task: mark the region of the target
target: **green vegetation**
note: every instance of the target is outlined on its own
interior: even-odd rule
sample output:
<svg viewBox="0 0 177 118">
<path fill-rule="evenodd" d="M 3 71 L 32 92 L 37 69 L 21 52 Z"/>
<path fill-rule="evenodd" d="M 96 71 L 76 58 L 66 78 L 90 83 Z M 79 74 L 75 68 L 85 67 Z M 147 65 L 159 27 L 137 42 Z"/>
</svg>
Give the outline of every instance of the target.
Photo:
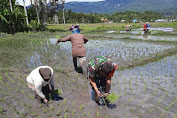
<svg viewBox="0 0 177 118">
<path fill-rule="evenodd" d="M 106 98 L 109 102 L 114 103 L 117 99 L 118 98 L 116 94 L 112 93 L 113 94 L 108 94 L 106 97 Z"/>
</svg>

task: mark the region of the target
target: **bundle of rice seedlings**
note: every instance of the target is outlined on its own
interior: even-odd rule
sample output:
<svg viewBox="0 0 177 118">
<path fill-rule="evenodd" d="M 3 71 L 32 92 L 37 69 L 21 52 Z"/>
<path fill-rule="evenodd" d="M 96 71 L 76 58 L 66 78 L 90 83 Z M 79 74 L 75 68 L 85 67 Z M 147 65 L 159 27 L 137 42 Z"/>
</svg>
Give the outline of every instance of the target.
<svg viewBox="0 0 177 118">
<path fill-rule="evenodd" d="M 108 94 L 106 97 L 106 98 L 109 102 L 114 103 L 117 99 L 118 98 L 116 94 L 112 93 L 113 94 Z"/>
</svg>

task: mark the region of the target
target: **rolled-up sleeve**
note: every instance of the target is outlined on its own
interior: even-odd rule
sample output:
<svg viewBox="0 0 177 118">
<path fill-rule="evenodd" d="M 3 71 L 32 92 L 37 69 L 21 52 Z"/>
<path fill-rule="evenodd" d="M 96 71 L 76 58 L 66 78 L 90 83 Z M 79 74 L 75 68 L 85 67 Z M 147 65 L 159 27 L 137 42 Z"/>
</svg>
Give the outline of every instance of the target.
<svg viewBox="0 0 177 118">
<path fill-rule="evenodd" d="M 35 83 L 35 88 L 38 95 L 43 99 L 45 99 L 45 96 L 42 91 L 42 83 Z"/>
</svg>

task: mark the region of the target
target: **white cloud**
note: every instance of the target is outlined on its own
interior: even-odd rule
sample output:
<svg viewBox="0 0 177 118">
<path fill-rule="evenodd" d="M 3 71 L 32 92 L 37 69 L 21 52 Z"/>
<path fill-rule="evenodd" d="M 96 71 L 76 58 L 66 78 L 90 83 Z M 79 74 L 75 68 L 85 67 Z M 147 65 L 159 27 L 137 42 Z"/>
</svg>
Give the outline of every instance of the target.
<svg viewBox="0 0 177 118">
<path fill-rule="evenodd" d="M 65 2 L 93 2 L 104 1 L 106 0 L 65 0 Z M 31 5 L 30 4 L 30 0 L 25 0 L 25 6 Z M 16 0 L 16 2 L 17 2 L 21 5 L 23 5 L 23 0 Z M 48 1 L 50 0 L 46 0 Z"/>
</svg>

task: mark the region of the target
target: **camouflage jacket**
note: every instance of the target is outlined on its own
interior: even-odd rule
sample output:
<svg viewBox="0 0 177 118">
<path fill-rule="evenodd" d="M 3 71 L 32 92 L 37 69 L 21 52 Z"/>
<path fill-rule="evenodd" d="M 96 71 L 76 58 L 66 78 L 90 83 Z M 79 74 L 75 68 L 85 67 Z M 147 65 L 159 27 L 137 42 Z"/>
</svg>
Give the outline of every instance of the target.
<svg viewBox="0 0 177 118">
<path fill-rule="evenodd" d="M 95 77 L 97 76 L 98 78 L 99 76 L 97 73 L 99 67 L 100 67 L 102 63 L 108 61 L 114 65 L 117 65 L 114 63 L 112 63 L 111 59 L 107 57 L 103 56 L 96 56 L 90 60 L 88 66 L 88 68 L 89 76 L 94 78 Z"/>
</svg>

